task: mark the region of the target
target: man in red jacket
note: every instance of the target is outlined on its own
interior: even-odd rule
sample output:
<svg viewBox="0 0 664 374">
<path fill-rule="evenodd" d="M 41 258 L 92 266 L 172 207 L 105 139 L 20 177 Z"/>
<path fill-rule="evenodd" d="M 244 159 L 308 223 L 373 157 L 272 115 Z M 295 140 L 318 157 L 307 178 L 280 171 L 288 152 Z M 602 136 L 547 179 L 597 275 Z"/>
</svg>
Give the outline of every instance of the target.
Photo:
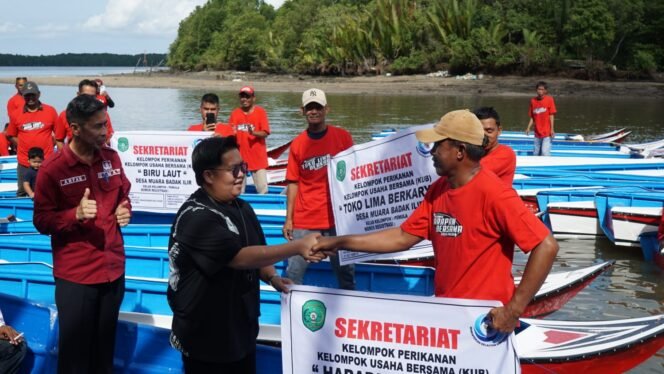
<svg viewBox="0 0 664 374">
<path fill-rule="evenodd" d="M 130 183 L 126 178 L 119 155 L 106 145 L 107 120 L 105 106 L 92 95 L 80 95 L 73 99 L 67 107 L 67 117 L 74 137 L 62 150 L 46 160 L 40 170 L 35 189 L 33 223 L 40 233 L 50 235 L 53 255 L 53 275 L 55 279 L 55 300 L 58 311 L 59 336 L 58 351 L 58 373 L 113 373 L 113 358 L 116 328 L 119 310 L 124 294 L 125 253 L 120 228 L 128 224 L 131 216 L 129 197 Z"/>
</svg>

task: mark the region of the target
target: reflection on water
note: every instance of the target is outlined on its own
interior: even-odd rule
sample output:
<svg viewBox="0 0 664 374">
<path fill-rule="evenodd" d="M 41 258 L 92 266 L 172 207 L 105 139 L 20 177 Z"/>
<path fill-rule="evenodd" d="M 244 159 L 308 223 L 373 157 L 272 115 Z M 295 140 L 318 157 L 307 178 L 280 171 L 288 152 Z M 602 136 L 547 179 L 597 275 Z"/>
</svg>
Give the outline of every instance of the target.
<svg viewBox="0 0 664 374">
<path fill-rule="evenodd" d="M 605 240 L 575 240 L 560 240 L 561 250 L 553 270 L 560 271 L 574 269 L 607 260 L 615 260 L 616 264 L 611 270 L 601 275 L 560 310 L 547 318 L 566 320 L 594 320 L 638 317 L 664 313 L 664 273 L 652 264 L 644 262 L 638 248 L 617 248 Z M 387 128 L 398 128 L 435 122 L 444 113 L 454 109 L 493 106 L 500 112 L 504 129 L 522 131 L 527 125 L 528 98 L 516 97 L 460 96 L 382 96 L 329 94 L 328 100 L 331 111 L 328 117 L 328 123 L 341 125 L 350 130 L 356 143 L 370 141 L 371 134 Z M 620 127 L 627 127 L 634 131 L 628 141 L 641 142 L 664 138 L 664 107 L 660 100 L 645 98 L 607 98 L 577 97 L 573 98 L 557 98 L 558 113 L 555 127 L 557 131 L 587 134 L 602 133 Z M 110 110 L 115 130 L 184 130 L 191 124 L 200 122 L 199 101 L 204 91 L 172 89 L 142 89 L 107 87 L 117 106 Z M 290 140 L 305 128 L 304 120 L 299 111 L 301 93 L 265 93 L 257 92 L 258 103 L 267 109 L 273 134 L 268 138 L 268 146 L 276 146 Z M 42 100 L 61 111 L 75 94 L 77 87 L 41 86 Z M 227 119 L 232 109 L 238 105 L 237 94 L 223 91 L 220 95 L 222 121 Z M 664 372 L 664 350 L 633 372 Z M 12 85 L 0 84 L 0 119 L 6 120 L 5 102 L 15 91 Z M 527 257 L 518 251 L 515 260 L 515 270 L 522 270 Z"/>
</svg>

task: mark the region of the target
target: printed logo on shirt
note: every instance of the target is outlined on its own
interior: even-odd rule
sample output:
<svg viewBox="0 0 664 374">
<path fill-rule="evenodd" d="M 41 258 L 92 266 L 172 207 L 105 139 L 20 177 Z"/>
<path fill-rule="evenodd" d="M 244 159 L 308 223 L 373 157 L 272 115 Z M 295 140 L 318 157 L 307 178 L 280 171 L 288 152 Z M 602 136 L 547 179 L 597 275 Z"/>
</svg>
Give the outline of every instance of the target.
<svg viewBox="0 0 664 374">
<path fill-rule="evenodd" d="M 322 156 L 317 156 L 303 161 L 301 168 L 304 170 L 307 170 L 312 171 L 321 169 L 327 166 L 329 158 L 327 154 Z"/>
<path fill-rule="evenodd" d="M 97 173 L 98 177 L 98 179 L 104 179 L 107 181 L 110 176 L 120 175 L 120 168 L 116 169 L 107 170 Z"/>
<path fill-rule="evenodd" d="M 458 222 L 456 218 L 444 213 L 437 212 L 433 214 L 433 223 L 435 227 L 436 232 L 445 237 L 456 237 L 461 235 L 463 230 L 463 226 Z"/>
<path fill-rule="evenodd" d="M 236 125 L 237 131 L 243 131 L 247 132 L 252 131 L 256 128 L 255 127 L 253 124 L 248 123 L 244 123 Z"/>
<path fill-rule="evenodd" d="M 76 176 L 60 180 L 60 186 L 64 186 L 76 183 L 84 182 L 87 180 L 86 175 L 78 175 L 80 176 Z"/>
<path fill-rule="evenodd" d="M 29 122 L 31 123 L 26 123 L 22 125 L 23 132 L 24 131 L 32 131 L 40 129 L 44 127 L 45 125 L 41 122 Z"/>
<path fill-rule="evenodd" d="M 539 107 L 534 109 L 533 110 L 533 114 L 539 114 L 547 112 L 547 108 L 543 107 Z"/>
</svg>

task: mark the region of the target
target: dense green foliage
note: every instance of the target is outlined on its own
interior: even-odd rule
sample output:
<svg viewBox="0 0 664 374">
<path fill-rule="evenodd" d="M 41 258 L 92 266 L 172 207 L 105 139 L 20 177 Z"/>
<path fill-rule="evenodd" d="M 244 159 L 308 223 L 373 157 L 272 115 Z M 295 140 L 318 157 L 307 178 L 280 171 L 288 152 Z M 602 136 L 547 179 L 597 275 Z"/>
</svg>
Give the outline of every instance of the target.
<svg viewBox="0 0 664 374">
<path fill-rule="evenodd" d="M 102 53 L 86 53 L 80 54 L 68 53 L 66 54 L 32 56 L 5 54 L 0 54 L 0 66 L 119 66 L 129 66 L 144 65 L 144 57 L 146 66 L 156 66 L 166 59 L 166 54 L 125 55 Z"/>
<path fill-rule="evenodd" d="M 230 69 L 318 74 L 380 74 L 388 72 L 399 74 L 421 73 L 447 69 L 454 73 L 472 72 L 533 74 L 558 71 L 573 65 L 582 67 L 586 77 L 600 79 L 608 74 L 620 74 L 609 67 L 615 65 L 621 70 L 630 70 L 633 76 L 651 74 L 664 66 L 664 3 L 639 0 L 316 0 L 288 0 L 276 11 L 262 0 L 210 0 L 181 22 L 177 37 L 170 47 L 167 65 L 180 70 Z"/>
</svg>

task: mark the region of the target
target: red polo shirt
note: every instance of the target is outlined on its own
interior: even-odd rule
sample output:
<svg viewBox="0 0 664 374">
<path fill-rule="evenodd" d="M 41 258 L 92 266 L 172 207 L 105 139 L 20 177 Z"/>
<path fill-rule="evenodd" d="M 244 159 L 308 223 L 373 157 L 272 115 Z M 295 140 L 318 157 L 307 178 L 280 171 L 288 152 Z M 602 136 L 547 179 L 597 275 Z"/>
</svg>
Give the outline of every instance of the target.
<svg viewBox="0 0 664 374">
<path fill-rule="evenodd" d="M 37 111 L 31 112 L 24 109 L 15 111 L 10 117 L 10 122 L 6 132 L 6 136 L 17 137 L 18 142 L 17 157 L 18 163 L 23 166 L 29 167 L 28 154 L 29 149 L 33 147 L 39 147 L 43 149 L 45 158 L 47 160 L 53 151 L 54 146 L 53 137 L 54 126 L 57 119 L 57 113 L 53 107 L 42 103 Z"/>
<path fill-rule="evenodd" d="M 119 278 L 125 272 L 125 258 L 122 235 L 115 216 L 115 210 L 122 201 L 129 200 L 130 183 L 125 176 L 119 156 L 114 150 L 105 147 L 96 155 L 92 165 L 85 164 L 66 146 L 62 152 L 58 152 L 44 162 L 40 169 L 35 188 L 33 224 L 41 233 L 51 235 L 54 270 L 54 277 L 82 284 L 94 284 L 110 282 Z M 76 211 L 86 188 L 90 189 L 90 198 L 97 202 L 97 217 L 80 222 L 76 219 Z"/>
<path fill-rule="evenodd" d="M 55 124 L 55 139 L 58 141 L 71 141 L 73 135 L 72 134 L 71 128 L 67 120 L 66 114 L 66 110 L 63 110 L 58 117 Z M 107 127 L 107 142 L 109 142 L 114 132 L 110 116 L 106 111 Z"/>
</svg>

